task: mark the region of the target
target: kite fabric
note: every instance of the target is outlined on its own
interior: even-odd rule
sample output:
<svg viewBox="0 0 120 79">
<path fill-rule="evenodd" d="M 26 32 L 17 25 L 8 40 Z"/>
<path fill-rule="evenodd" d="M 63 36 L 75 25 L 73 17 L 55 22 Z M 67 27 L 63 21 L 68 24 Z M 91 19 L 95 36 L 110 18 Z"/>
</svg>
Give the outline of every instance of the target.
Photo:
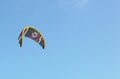
<svg viewBox="0 0 120 79">
<path fill-rule="evenodd" d="M 34 27 L 32 26 L 26 26 L 21 32 L 18 38 L 20 46 L 21 48 L 23 44 L 24 37 L 27 37 L 35 41 L 44 49 L 46 46 L 46 42 L 44 37 L 41 32 Z"/>
</svg>

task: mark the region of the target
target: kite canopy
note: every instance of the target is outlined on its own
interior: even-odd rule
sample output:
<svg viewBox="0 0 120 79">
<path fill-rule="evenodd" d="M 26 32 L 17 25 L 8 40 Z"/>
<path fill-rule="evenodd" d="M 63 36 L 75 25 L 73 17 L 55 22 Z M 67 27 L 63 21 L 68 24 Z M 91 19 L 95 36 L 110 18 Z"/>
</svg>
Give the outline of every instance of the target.
<svg viewBox="0 0 120 79">
<path fill-rule="evenodd" d="M 44 37 L 41 32 L 36 29 L 35 27 L 31 26 L 27 26 L 24 28 L 23 29 L 20 34 L 18 38 L 20 46 L 21 48 L 23 44 L 24 37 L 27 37 L 35 41 L 41 46 L 42 46 L 43 50 L 45 48 L 46 44 Z"/>
</svg>

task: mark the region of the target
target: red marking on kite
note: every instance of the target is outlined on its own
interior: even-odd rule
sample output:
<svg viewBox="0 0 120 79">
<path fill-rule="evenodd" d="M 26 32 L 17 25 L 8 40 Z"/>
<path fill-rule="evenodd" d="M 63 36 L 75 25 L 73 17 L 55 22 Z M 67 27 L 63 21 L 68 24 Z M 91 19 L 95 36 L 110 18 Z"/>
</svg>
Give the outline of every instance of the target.
<svg viewBox="0 0 120 79">
<path fill-rule="evenodd" d="M 34 40 L 37 42 L 39 42 L 39 39 L 37 38 Z"/>
<path fill-rule="evenodd" d="M 30 37 L 31 38 L 33 38 L 31 34 Z"/>
</svg>

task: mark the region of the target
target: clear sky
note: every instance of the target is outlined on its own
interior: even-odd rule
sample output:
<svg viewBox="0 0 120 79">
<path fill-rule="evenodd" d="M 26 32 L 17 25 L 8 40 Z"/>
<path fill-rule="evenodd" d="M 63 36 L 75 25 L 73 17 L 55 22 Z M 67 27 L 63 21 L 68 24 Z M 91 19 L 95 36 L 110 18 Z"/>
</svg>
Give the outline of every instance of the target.
<svg viewBox="0 0 120 79">
<path fill-rule="evenodd" d="M 0 38 L 1 36 L 0 43 L 0 79 L 120 79 L 120 0 L 0 0 Z M 39 29 L 43 34 L 46 40 L 46 47 L 44 51 L 35 41 L 25 37 L 23 46 L 21 49 L 18 43 L 18 39 L 19 34 L 23 28 L 28 25 L 32 25 Z"/>
</svg>

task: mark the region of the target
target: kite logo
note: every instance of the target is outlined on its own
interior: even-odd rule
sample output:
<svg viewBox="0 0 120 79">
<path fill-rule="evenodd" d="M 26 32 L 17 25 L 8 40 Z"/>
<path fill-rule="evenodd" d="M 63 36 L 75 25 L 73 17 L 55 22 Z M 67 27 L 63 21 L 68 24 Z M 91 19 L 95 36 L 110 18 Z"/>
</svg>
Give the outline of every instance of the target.
<svg viewBox="0 0 120 79">
<path fill-rule="evenodd" d="M 33 32 L 30 37 L 31 38 L 33 38 L 36 42 L 40 43 L 42 41 L 43 37 L 41 36 L 40 38 L 37 32 Z"/>
<path fill-rule="evenodd" d="M 38 33 L 34 32 L 32 34 L 32 38 L 36 38 L 38 35 Z"/>
</svg>

